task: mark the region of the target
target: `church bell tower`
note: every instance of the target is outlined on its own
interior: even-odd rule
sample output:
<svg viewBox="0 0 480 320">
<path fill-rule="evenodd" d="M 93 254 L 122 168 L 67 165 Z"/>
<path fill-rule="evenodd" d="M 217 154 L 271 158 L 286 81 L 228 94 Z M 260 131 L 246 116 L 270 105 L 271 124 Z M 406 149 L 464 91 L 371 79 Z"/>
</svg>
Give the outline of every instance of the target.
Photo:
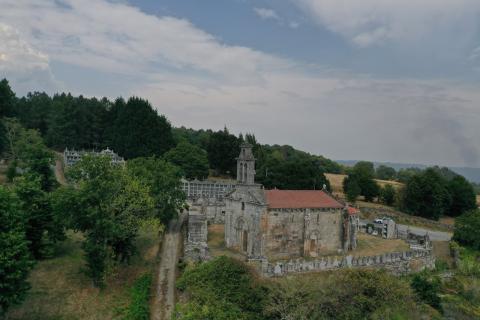
<svg viewBox="0 0 480 320">
<path fill-rule="evenodd" d="M 237 181 L 239 184 L 252 185 L 255 183 L 255 159 L 252 150 L 253 146 L 247 143 L 243 143 L 241 146 L 240 154 L 237 160 Z"/>
</svg>

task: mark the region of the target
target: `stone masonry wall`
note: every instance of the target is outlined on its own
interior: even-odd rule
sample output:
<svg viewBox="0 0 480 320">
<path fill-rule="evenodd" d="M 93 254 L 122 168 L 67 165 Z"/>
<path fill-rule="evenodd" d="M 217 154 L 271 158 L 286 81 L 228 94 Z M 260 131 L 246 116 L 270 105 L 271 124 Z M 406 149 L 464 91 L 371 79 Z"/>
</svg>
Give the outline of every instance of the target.
<svg viewBox="0 0 480 320">
<path fill-rule="evenodd" d="M 201 261 L 209 259 L 209 254 L 207 240 L 208 233 L 207 220 L 205 215 L 201 214 L 193 213 L 195 214 L 189 213 L 188 218 L 184 247 L 185 260 L 190 261 Z"/>
<path fill-rule="evenodd" d="M 374 256 L 367 256 L 359 257 L 347 256 L 343 258 L 335 257 L 326 257 L 313 260 L 296 259 L 285 262 L 270 263 L 266 260 L 261 261 L 261 273 L 265 276 L 269 277 L 276 276 L 284 276 L 288 274 L 321 271 L 335 270 L 345 268 L 370 268 L 385 269 L 395 275 L 402 275 L 427 269 L 433 269 L 435 266 L 435 258 L 431 250 L 413 250 L 402 252 L 390 253 Z"/>
</svg>

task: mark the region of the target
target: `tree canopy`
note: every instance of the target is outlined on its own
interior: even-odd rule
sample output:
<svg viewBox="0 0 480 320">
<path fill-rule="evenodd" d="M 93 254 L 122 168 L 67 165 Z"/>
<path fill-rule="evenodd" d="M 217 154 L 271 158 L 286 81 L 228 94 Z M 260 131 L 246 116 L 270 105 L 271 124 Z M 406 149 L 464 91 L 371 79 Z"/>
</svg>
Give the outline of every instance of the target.
<svg viewBox="0 0 480 320">
<path fill-rule="evenodd" d="M 22 301 L 29 287 L 27 280 L 29 272 L 33 265 L 33 261 L 28 248 L 29 243 L 26 238 L 25 233 L 25 221 L 24 214 L 21 210 L 19 201 L 11 191 L 7 190 L 4 186 L 0 186 L 0 284 L 1 291 L 0 298 L 0 317 L 9 307 Z"/>
<path fill-rule="evenodd" d="M 128 161 L 127 166 L 129 173 L 148 187 L 150 196 L 153 198 L 154 211 L 156 215 L 162 223 L 167 224 L 169 220 L 176 216 L 177 212 L 182 208 L 185 199 L 185 195 L 181 188 L 181 177 L 182 173 L 179 168 L 159 158 L 151 157 L 149 158 L 139 158 Z"/>
<path fill-rule="evenodd" d="M 217 174 L 226 174 L 234 177 L 236 173 L 236 157 L 239 156 L 241 140 L 234 135 L 229 133 L 228 129 L 225 126 L 224 130 L 214 132 L 210 137 L 209 143 L 207 147 L 208 157 L 211 168 L 217 172 Z"/>
<path fill-rule="evenodd" d="M 455 219 L 455 229 L 453 239 L 463 245 L 467 246 L 476 250 L 480 250 L 480 209 L 475 209 L 477 210 L 472 210 L 465 213 Z"/>
<path fill-rule="evenodd" d="M 353 201 L 357 198 L 355 196 L 360 189 L 359 194 L 365 197 L 365 201 L 371 201 L 378 196 L 380 190 L 378 185 L 374 179 L 375 170 L 372 162 L 361 161 L 356 163 L 354 167 L 350 171 L 348 175 L 343 184 L 344 189 L 344 193 L 349 197 L 349 201 Z"/>
<path fill-rule="evenodd" d="M 139 157 L 161 156 L 175 145 L 171 129 L 171 125 L 165 117 L 157 114 L 148 101 L 136 97 L 132 97 L 125 103 L 123 99 L 117 99 L 112 109 L 113 117 L 113 122 L 107 133 L 107 140 L 112 148 L 118 153 L 127 159 Z"/>
<path fill-rule="evenodd" d="M 207 152 L 199 147 L 191 144 L 185 141 L 182 141 L 174 148 L 167 152 L 164 156 L 165 159 L 173 164 L 177 165 L 181 169 L 184 176 L 188 179 L 197 179 L 202 180 L 208 177 L 209 173 L 209 165 L 208 161 Z"/>
<path fill-rule="evenodd" d="M 108 157 L 89 156 L 87 155 L 67 172 L 67 178 L 74 185 L 60 188 L 55 196 L 54 206 L 56 211 L 60 213 L 68 213 L 68 217 L 71 227 L 84 233 L 85 237 L 83 248 L 86 254 L 88 273 L 96 286 L 102 286 L 107 271 L 106 266 L 109 260 L 127 261 L 135 251 L 134 243 L 141 220 L 151 215 L 153 207 L 153 200 L 150 196 L 148 188 L 121 166 L 112 165 Z"/>
</svg>

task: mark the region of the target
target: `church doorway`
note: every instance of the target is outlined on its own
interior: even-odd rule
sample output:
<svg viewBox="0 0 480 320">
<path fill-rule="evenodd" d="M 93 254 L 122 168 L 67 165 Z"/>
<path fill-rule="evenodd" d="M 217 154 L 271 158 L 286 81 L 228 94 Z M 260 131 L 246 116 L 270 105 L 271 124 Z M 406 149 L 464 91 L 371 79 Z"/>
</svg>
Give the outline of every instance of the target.
<svg viewBox="0 0 480 320">
<path fill-rule="evenodd" d="M 248 248 L 248 234 L 246 230 L 243 231 L 242 243 L 242 247 L 244 252 L 247 252 Z"/>
</svg>

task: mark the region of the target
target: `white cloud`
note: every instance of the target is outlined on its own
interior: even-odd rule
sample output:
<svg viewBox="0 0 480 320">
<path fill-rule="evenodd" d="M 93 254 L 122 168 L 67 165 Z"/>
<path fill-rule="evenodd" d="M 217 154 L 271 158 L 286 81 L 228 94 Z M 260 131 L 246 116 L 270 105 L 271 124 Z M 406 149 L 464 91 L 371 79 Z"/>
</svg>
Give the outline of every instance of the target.
<svg viewBox="0 0 480 320">
<path fill-rule="evenodd" d="M 478 32 L 478 15 L 480 11 L 480 2 L 476 0 L 361 0 L 291 0 L 302 8 L 320 24 L 360 46 L 367 46 L 391 41 L 400 43 L 423 42 L 431 45 L 437 41 L 446 42 L 453 40 L 457 43 L 466 38 L 474 39 Z"/>
<path fill-rule="evenodd" d="M 300 25 L 301 24 L 295 21 L 291 21 L 290 23 L 289 21 L 289 27 L 293 29 L 297 29 Z"/>
<path fill-rule="evenodd" d="M 49 59 L 46 54 L 36 49 L 23 39 L 17 30 L 10 26 L 0 22 L 0 78 L 6 77 L 17 85 L 17 89 L 21 92 L 26 92 L 30 87 L 35 86 L 37 90 L 49 90 L 58 88 L 59 84 L 54 78 L 50 70 Z"/>
<path fill-rule="evenodd" d="M 267 143 L 286 143 L 335 158 L 348 158 L 480 165 L 479 148 L 474 142 L 480 140 L 479 117 L 480 94 L 477 87 L 468 87 L 444 81 L 429 81 L 377 79 L 303 64 L 245 47 L 228 45 L 184 19 L 149 15 L 130 5 L 99 0 L 1 0 L 0 20 L 9 30 L 0 34 L 0 65 L 10 67 L 12 75 L 21 75 L 20 69 L 24 64 L 50 73 L 49 63 L 59 62 L 80 67 L 85 74 L 90 69 L 111 75 L 129 89 L 115 92 L 117 96 L 135 94 L 148 98 L 177 125 L 221 129 L 225 123 L 236 132 L 255 132 L 260 140 Z M 365 0 L 352 8 L 330 8 L 334 1 L 321 1 L 327 6 L 314 7 L 314 11 L 330 29 L 343 35 L 358 45 L 367 46 L 396 39 L 412 30 L 402 32 L 395 14 L 382 18 L 386 9 L 379 1 Z M 378 15 L 373 14 L 372 3 L 379 4 Z M 13 33 L 15 41 L 6 45 Z M 77 92 L 82 92 L 82 88 L 67 88 Z M 39 88 L 32 84 L 30 90 Z"/>
<path fill-rule="evenodd" d="M 263 19 L 268 20 L 266 19 L 280 20 L 280 18 L 277 14 L 273 9 L 263 8 L 258 8 L 256 7 L 253 9 L 256 15 Z"/>
<path fill-rule="evenodd" d="M 226 46 L 209 34 L 197 28 L 186 20 L 169 17 L 158 17 L 146 14 L 134 7 L 119 3 L 112 3 L 101 0 L 65 0 L 61 1 L 47 0 L 40 3 L 32 0 L 2 0 L 2 9 L 0 19 L 15 26 L 37 47 L 49 53 L 50 57 L 56 60 L 75 65 L 113 72 L 131 74 L 150 72 L 161 67 L 174 68 L 179 70 L 192 69 L 215 76 L 226 77 L 233 80 L 241 81 L 253 74 L 260 75 L 261 69 L 275 67 L 288 67 L 287 61 L 242 46 Z"/>
</svg>

